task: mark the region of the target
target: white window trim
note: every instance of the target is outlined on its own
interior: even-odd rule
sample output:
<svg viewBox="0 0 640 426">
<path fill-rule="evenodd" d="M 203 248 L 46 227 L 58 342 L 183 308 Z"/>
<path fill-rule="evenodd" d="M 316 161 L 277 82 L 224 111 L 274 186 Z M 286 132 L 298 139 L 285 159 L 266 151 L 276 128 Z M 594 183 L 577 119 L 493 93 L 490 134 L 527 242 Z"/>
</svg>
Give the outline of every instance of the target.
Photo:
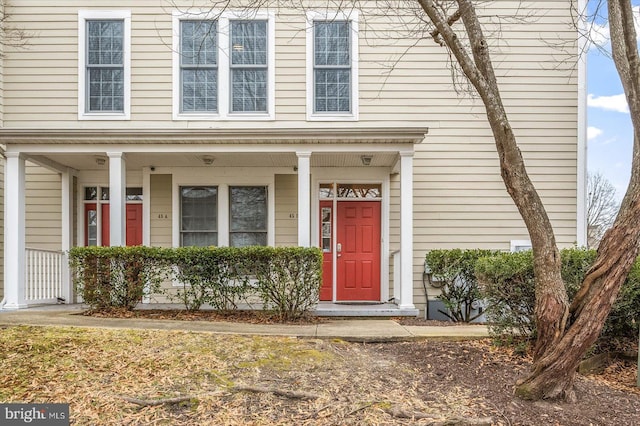
<svg viewBox="0 0 640 426">
<path fill-rule="evenodd" d="M 511 240 L 510 243 L 510 252 L 514 252 L 518 251 L 518 248 L 528 247 L 529 249 L 532 248 L 531 241 L 529 240 Z"/>
<path fill-rule="evenodd" d="M 218 247 L 226 247 L 230 246 L 230 216 L 229 209 L 230 205 L 229 186 L 267 186 L 267 219 L 268 223 L 267 236 L 267 246 L 275 247 L 275 182 L 272 178 L 262 182 L 257 181 L 253 178 L 245 178 L 237 176 L 226 178 L 222 176 L 210 176 L 196 171 L 190 170 L 171 173 L 173 177 L 172 190 L 172 247 L 180 247 L 180 186 L 218 186 Z"/>
<path fill-rule="evenodd" d="M 307 121 L 358 121 L 359 117 L 359 69 L 358 65 L 359 51 L 359 42 L 358 11 L 354 10 L 347 13 L 340 11 L 311 11 L 306 13 L 306 115 Z M 326 21 L 337 20 L 350 22 L 351 36 L 351 111 L 344 113 L 330 112 L 332 113 L 314 113 L 314 42 L 313 21 Z"/>
<path fill-rule="evenodd" d="M 191 10 L 189 11 L 173 11 L 173 38 L 172 42 L 173 58 L 173 104 L 172 108 L 174 121 L 185 120 L 194 121 L 209 120 L 248 121 L 275 121 L 275 12 L 258 11 L 249 13 L 245 11 L 207 11 Z M 205 20 L 213 19 L 217 20 L 218 38 L 218 113 L 180 113 L 180 20 Z M 229 21 L 238 19 L 247 20 L 267 20 L 268 49 L 267 56 L 267 77 L 268 81 L 267 92 L 268 100 L 266 113 L 258 113 L 230 112 L 230 106 L 231 102 L 230 93 L 229 33 L 230 27 Z"/>
<path fill-rule="evenodd" d="M 131 10 L 111 10 L 107 11 L 97 10 L 80 10 L 78 13 L 78 120 L 130 120 L 131 100 Z M 86 20 L 110 20 L 123 20 L 124 24 L 124 41 L 123 45 L 124 77 L 124 112 L 86 112 L 86 70 L 85 66 L 86 58 Z"/>
</svg>

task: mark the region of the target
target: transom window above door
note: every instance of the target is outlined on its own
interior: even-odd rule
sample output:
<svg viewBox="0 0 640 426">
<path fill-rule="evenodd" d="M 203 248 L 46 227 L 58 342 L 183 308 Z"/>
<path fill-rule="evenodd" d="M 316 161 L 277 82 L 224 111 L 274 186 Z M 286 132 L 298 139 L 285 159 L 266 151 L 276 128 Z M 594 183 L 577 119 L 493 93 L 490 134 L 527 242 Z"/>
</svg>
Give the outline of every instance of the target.
<svg viewBox="0 0 640 426">
<path fill-rule="evenodd" d="M 273 13 L 258 12 L 248 17 L 244 14 L 231 12 L 187 13 L 178 10 L 174 14 L 174 68 L 173 115 L 175 120 L 275 120 L 275 65 L 274 60 L 275 40 L 274 17 Z"/>
<path fill-rule="evenodd" d="M 319 199 L 331 199 L 335 198 L 346 199 L 382 199 L 382 185 L 378 183 L 321 183 L 319 189 Z"/>
</svg>

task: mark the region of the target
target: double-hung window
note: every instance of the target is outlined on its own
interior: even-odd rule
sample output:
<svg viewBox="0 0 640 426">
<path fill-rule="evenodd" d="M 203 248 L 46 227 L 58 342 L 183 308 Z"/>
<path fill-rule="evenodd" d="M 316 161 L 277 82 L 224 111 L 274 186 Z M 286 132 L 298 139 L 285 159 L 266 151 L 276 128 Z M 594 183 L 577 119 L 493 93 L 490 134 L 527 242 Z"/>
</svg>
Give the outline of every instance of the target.
<svg viewBox="0 0 640 426">
<path fill-rule="evenodd" d="M 230 246 L 234 247 L 238 247 L 254 245 L 261 245 L 263 246 L 268 244 L 268 219 L 267 186 L 229 186 L 230 220 Z"/>
<path fill-rule="evenodd" d="M 268 99 L 267 94 L 268 76 L 267 69 L 268 65 L 267 58 L 268 54 L 267 47 L 267 20 L 253 20 L 249 21 L 232 20 L 230 24 L 230 64 L 231 86 L 231 112 L 267 112 Z"/>
<path fill-rule="evenodd" d="M 357 120 L 358 105 L 357 34 L 357 16 L 331 16 L 310 12 L 308 16 L 307 43 L 307 119 L 312 120 L 333 120 L 338 119 Z"/>
<path fill-rule="evenodd" d="M 318 113 L 333 112 L 345 113 L 351 111 L 351 70 L 350 47 L 350 25 L 348 21 L 341 21 L 321 22 L 315 21 L 314 27 L 314 112 Z"/>
<path fill-rule="evenodd" d="M 275 54 L 275 14 L 259 11 L 249 17 L 246 12 L 220 11 L 194 11 L 189 12 L 175 11 L 173 15 L 174 41 L 173 116 L 175 120 L 275 120 Z"/>
<path fill-rule="evenodd" d="M 129 119 L 130 110 L 129 88 L 130 84 L 130 54 L 129 50 L 130 30 L 130 11 L 79 11 L 79 119 Z"/>
<path fill-rule="evenodd" d="M 217 22 L 213 20 L 182 20 L 180 24 L 180 70 L 181 98 L 180 112 L 185 113 L 207 113 L 218 112 L 218 73 Z"/>
<path fill-rule="evenodd" d="M 213 186 L 182 186 L 180 189 L 180 246 L 210 246 L 218 244 L 218 225 L 217 221 L 218 217 L 218 194 L 217 187 Z"/>
</svg>

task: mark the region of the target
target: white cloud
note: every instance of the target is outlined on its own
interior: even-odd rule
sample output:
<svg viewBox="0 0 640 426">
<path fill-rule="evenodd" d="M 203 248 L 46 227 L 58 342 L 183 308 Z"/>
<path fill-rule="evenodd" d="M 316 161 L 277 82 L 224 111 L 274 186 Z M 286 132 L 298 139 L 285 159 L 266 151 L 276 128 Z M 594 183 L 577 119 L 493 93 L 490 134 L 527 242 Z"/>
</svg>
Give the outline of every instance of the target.
<svg viewBox="0 0 640 426">
<path fill-rule="evenodd" d="M 587 43 L 589 49 L 596 47 L 609 51 L 610 49 L 610 30 L 608 20 L 601 24 L 591 21 L 586 23 L 588 27 L 588 39 Z M 640 6 L 634 6 L 632 9 L 634 15 L 635 27 L 636 33 L 640 42 Z M 586 19 L 593 19 L 594 15 L 590 17 Z"/>
<path fill-rule="evenodd" d="M 629 108 L 624 94 L 615 95 L 609 96 L 601 96 L 597 97 L 592 94 L 588 94 L 587 101 L 588 107 L 597 108 L 624 113 L 629 113 Z"/>
<path fill-rule="evenodd" d="M 587 129 L 587 136 L 588 140 L 591 140 L 596 138 L 602 134 L 604 132 L 600 129 L 595 127 L 589 126 Z"/>
<path fill-rule="evenodd" d="M 609 43 L 610 39 L 609 27 L 608 23 L 601 25 L 593 22 L 587 25 L 590 25 L 588 33 L 589 41 L 588 39 L 589 48 L 597 46 L 604 47 Z"/>
</svg>

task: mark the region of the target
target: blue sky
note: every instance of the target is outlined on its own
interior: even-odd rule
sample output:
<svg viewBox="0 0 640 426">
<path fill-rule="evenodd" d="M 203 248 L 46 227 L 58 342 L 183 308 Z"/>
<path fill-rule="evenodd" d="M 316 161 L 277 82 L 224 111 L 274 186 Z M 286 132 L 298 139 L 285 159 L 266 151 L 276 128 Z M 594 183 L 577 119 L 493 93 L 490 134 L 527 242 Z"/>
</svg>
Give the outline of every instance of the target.
<svg viewBox="0 0 640 426">
<path fill-rule="evenodd" d="M 596 48 L 590 48 L 587 59 L 588 127 L 588 172 L 601 172 L 616 188 L 619 199 L 623 196 L 629 181 L 633 133 L 626 101 L 623 94 L 623 90 L 616 70 L 611 58 Z M 610 48 L 607 43 L 608 26 L 605 18 L 597 17 L 592 33 L 606 49 Z M 640 0 L 632 1 L 636 14 L 640 14 Z"/>
</svg>

